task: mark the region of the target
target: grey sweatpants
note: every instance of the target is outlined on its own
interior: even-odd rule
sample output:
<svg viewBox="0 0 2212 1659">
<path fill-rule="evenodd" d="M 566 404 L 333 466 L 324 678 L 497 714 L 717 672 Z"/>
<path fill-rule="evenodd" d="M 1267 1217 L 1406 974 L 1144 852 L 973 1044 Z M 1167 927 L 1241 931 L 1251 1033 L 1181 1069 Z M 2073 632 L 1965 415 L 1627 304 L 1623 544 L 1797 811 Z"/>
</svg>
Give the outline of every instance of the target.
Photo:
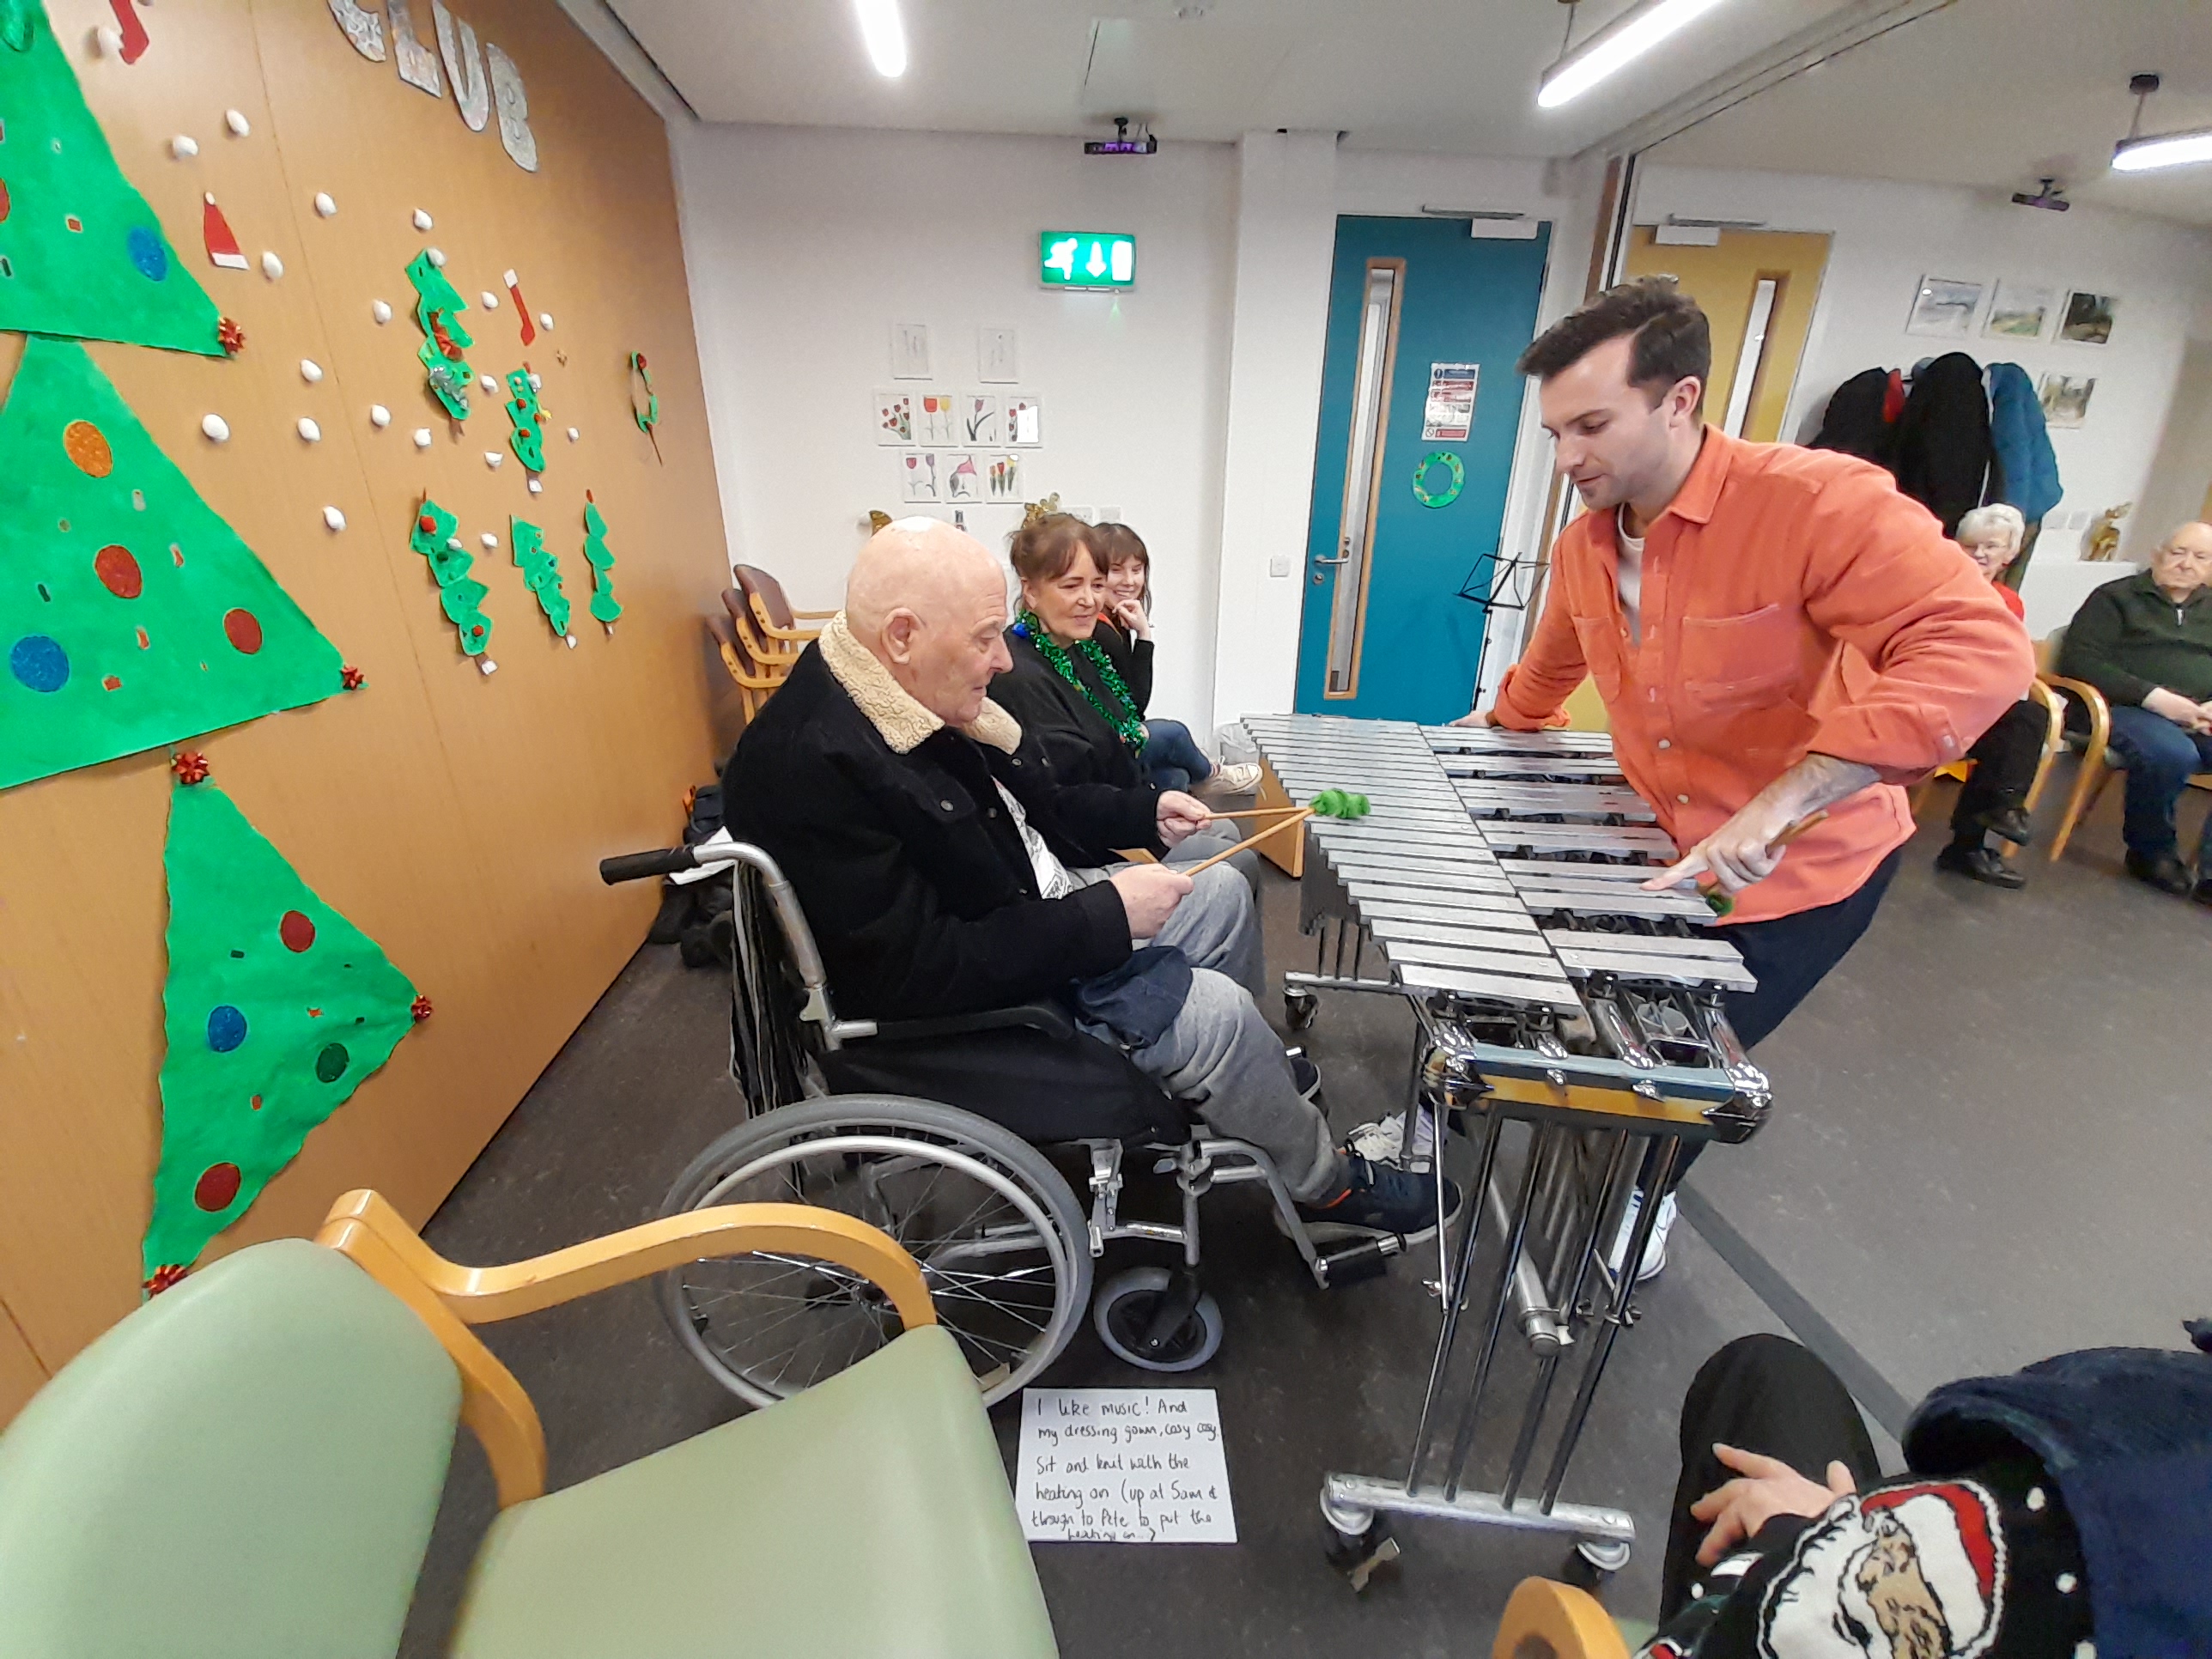
<svg viewBox="0 0 2212 1659">
<path fill-rule="evenodd" d="M 1283 1047 L 1255 1005 L 1264 987 L 1258 913 L 1249 884 L 1229 862 L 1201 872 L 1152 943 L 1177 946 L 1194 967 L 1191 990 L 1176 1022 L 1155 1042 L 1128 1051 L 1132 1062 L 1176 1098 L 1194 1103 L 1208 1127 L 1219 1136 L 1249 1141 L 1268 1153 L 1295 1199 L 1311 1200 L 1332 1196 L 1343 1187 L 1344 1170 L 1324 1115 L 1297 1092 Z M 1106 872 L 1080 872 L 1079 879 L 1101 880 Z"/>
</svg>

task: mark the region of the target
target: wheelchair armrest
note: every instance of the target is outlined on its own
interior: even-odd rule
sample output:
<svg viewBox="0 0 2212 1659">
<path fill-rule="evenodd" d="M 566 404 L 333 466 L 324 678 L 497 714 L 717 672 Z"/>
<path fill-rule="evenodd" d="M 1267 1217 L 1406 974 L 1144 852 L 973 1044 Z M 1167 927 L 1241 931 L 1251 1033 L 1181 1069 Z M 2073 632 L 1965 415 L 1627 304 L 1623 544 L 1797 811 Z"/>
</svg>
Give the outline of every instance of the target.
<svg viewBox="0 0 2212 1659">
<path fill-rule="evenodd" d="M 894 1040 L 936 1038 L 1006 1029 L 1030 1029 L 1062 1041 L 1074 1036 L 1076 1027 L 1067 1011 L 1054 1003 L 1040 1001 L 969 1014 L 929 1018 L 877 1022 L 875 1036 Z"/>
</svg>

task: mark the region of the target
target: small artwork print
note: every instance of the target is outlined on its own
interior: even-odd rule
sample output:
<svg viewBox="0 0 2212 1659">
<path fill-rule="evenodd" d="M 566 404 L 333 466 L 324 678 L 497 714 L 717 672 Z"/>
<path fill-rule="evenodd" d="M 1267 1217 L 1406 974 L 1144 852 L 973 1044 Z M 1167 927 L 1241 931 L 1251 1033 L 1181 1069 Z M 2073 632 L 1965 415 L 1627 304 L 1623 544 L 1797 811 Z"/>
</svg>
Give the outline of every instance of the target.
<svg viewBox="0 0 2212 1659">
<path fill-rule="evenodd" d="M 2076 428 L 2083 426 L 2096 381 L 2095 377 L 2081 377 L 2048 372 L 2041 378 L 2039 397 L 2047 427 Z"/>
<path fill-rule="evenodd" d="M 939 456 L 941 498 L 944 501 L 955 503 L 979 501 L 983 499 L 982 479 L 974 455 L 965 453 L 947 453 Z"/>
<path fill-rule="evenodd" d="M 956 398 L 952 393 L 930 392 L 919 397 L 918 440 L 924 444 L 950 444 L 959 441 L 955 408 Z"/>
<path fill-rule="evenodd" d="M 1906 333 L 1925 337 L 1957 339 L 1967 337 L 1983 295 L 1983 284 L 1926 276 L 1917 289 Z"/>
<path fill-rule="evenodd" d="M 914 440 L 914 399 L 910 394 L 899 391 L 878 390 L 874 396 L 876 441 L 878 445 L 891 446 L 911 444 Z"/>
<path fill-rule="evenodd" d="M 970 392 L 962 394 L 957 405 L 959 430 L 957 441 L 966 444 L 996 447 L 1006 442 L 1001 428 L 1000 399 L 994 394 Z"/>
<path fill-rule="evenodd" d="M 937 502 L 940 499 L 938 483 L 939 456 L 933 452 L 917 451 L 902 457 L 901 466 L 903 500 L 908 503 Z"/>
<path fill-rule="evenodd" d="M 986 499 L 994 501 L 1018 501 L 1022 500 L 1021 465 L 1020 458 L 1010 454 L 990 457 L 985 476 Z"/>
<path fill-rule="evenodd" d="M 901 380 L 927 380 L 931 373 L 929 332 L 926 325 L 916 323 L 902 323 L 892 325 L 890 351 L 892 378 Z"/>
<path fill-rule="evenodd" d="M 2063 341 L 2103 345 L 2108 343 L 2118 304 L 2118 296 L 2076 290 L 2069 292 L 2057 337 Z"/>
<path fill-rule="evenodd" d="M 1042 413 L 1040 402 L 1033 398 L 1016 396 L 1006 399 L 1003 412 L 1005 441 L 1014 447 L 1036 447 L 1042 445 Z"/>
<path fill-rule="evenodd" d="M 2000 281 L 1982 332 L 1987 337 L 2040 339 L 2057 303 L 2055 290 L 2051 288 Z"/>
</svg>

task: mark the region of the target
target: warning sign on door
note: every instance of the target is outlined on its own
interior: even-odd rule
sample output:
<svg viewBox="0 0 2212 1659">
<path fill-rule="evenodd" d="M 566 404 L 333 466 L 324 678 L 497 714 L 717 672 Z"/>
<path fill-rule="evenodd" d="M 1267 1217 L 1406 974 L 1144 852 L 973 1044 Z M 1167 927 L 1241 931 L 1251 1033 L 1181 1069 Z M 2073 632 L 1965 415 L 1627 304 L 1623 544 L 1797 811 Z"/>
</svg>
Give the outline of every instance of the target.
<svg viewBox="0 0 2212 1659">
<path fill-rule="evenodd" d="M 1425 441 L 1463 441 L 1469 436 L 1475 406 L 1480 365 L 1473 363 L 1432 363 L 1426 401 L 1422 436 Z"/>
</svg>

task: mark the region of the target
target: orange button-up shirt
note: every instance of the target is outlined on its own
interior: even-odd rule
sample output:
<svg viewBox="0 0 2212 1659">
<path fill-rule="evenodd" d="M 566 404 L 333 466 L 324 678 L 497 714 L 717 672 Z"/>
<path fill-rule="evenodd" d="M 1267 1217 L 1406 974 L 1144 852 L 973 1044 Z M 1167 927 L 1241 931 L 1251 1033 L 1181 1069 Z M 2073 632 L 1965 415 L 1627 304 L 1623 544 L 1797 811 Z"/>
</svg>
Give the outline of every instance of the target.
<svg viewBox="0 0 2212 1659">
<path fill-rule="evenodd" d="M 1640 638 L 1632 641 L 1617 590 L 1616 514 L 1589 512 L 1568 526 L 1554 545 L 1548 597 L 1528 650 L 1506 676 L 1494 708 L 1500 725 L 1525 731 L 1542 726 L 1588 673 L 1606 702 L 1622 772 L 1682 849 L 1707 836 L 1810 751 L 1871 766 L 1883 781 L 1830 807 L 1828 818 L 1791 845 L 1775 873 L 1740 895 L 1732 921 L 1753 922 L 1844 900 L 1914 830 L 1903 785 L 1960 756 L 2033 680 L 2033 653 L 2024 629 L 1933 516 L 1875 465 L 1834 453 L 1741 441 L 1709 427 L 1698 458 L 1674 500 L 1647 528 L 1639 601 Z"/>
</svg>

